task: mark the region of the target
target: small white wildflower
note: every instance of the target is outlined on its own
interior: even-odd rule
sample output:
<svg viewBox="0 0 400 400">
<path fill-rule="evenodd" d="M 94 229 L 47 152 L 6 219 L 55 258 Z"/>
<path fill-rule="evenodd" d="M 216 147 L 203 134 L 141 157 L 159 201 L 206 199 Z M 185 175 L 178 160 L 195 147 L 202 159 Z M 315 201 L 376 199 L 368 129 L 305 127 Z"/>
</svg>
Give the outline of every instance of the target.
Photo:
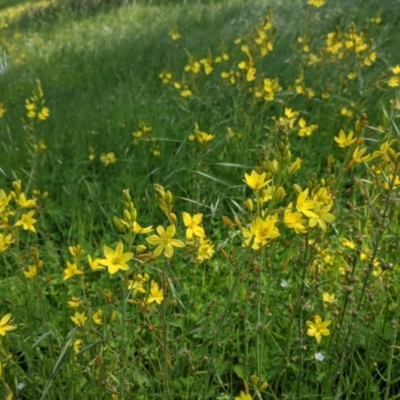
<svg viewBox="0 0 400 400">
<path fill-rule="evenodd" d="M 322 353 L 318 352 L 320 353 L 317 353 L 314 355 L 316 360 L 322 362 L 325 358 L 325 357 Z"/>
<path fill-rule="evenodd" d="M 282 288 L 286 288 L 288 286 L 288 282 L 286 280 L 282 280 L 280 284 L 280 285 Z"/>
<path fill-rule="evenodd" d="M 24 389 L 26 385 L 24 384 L 26 383 L 21 383 L 23 382 L 19 383 L 18 383 L 17 387 L 16 387 L 19 391 Z"/>
</svg>

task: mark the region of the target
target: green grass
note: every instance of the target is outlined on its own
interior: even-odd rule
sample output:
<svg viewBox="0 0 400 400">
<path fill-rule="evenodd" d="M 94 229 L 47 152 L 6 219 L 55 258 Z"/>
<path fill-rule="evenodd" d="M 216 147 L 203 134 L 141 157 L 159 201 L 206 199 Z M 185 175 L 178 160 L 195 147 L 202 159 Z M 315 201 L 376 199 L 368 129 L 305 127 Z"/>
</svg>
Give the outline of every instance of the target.
<svg viewBox="0 0 400 400">
<path fill-rule="evenodd" d="M 110 2 L 66 0 L 38 7 L 36 2 L 0 1 L 0 46 L 7 56 L 7 72 L 0 76 L 0 102 L 7 111 L 0 119 L 0 190 L 19 192 L 11 183 L 19 178 L 29 199 L 34 188 L 49 194 L 47 199 L 38 199 L 36 234 L 12 227 L 0 227 L 0 235 L 12 233 L 13 243 L 0 254 L 0 317 L 11 312 L 17 329 L 0 338 L 0 386 L 3 397 L 62 399 L 82 398 L 109 399 L 233 399 L 248 387 L 253 399 L 396 399 L 399 391 L 398 356 L 399 272 L 397 243 L 399 238 L 397 183 L 384 190 L 385 176 L 398 175 L 398 112 L 399 90 L 388 85 L 392 67 L 400 64 L 395 44 L 400 41 L 398 2 L 328 0 L 319 10 L 300 0 L 249 1 L 227 0 Z M 196 260 L 197 249 L 188 243 L 186 249 L 177 249 L 173 258 L 149 258 L 152 248 L 141 235 L 118 231 L 113 221 L 114 216 L 127 220 L 122 211 L 130 206 L 122 191 L 128 188 L 142 226 L 169 226 L 172 217 L 155 200 L 154 184 L 160 184 L 173 195 L 173 211 L 177 217 L 177 238 L 186 241 L 181 213 L 202 213 L 204 230 L 214 245 L 215 255 L 202 263 Z M 325 234 L 318 226 L 298 236 L 283 224 L 283 209 L 298 199 L 293 183 L 316 194 L 323 178 L 331 194 L 335 219 Z M 273 50 L 263 59 L 251 50 L 257 70 L 255 82 L 240 78 L 232 86 L 221 78 L 221 72 L 237 69 L 238 61 L 249 60 L 234 40 L 241 38 L 254 47 L 253 34 L 271 11 L 274 28 Z M 346 168 L 357 145 L 341 150 L 334 140 L 340 129 L 350 132 L 362 113 L 368 114 L 368 126 L 356 136 L 362 137 L 370 155 L 386 140 L 393 140 L 394 156 L 378 158 Z M 348 32 L 352 25 L 365 34 L 366 54 L 375 51 L 378 57 L 371 66 L 361 66 L 352 54 L 339 59 L 325 51 L 328 32 Z M 112 275 L 90 271 L 86 256 L 104 258 L 103 245 L 114 248 L 119 241 L 136 254 L 129 271 Z M 243 232 L 257 216 L 278 215 L 280 236 L 254 251 L 243 246 Z M 253 169 L 270 174 L 273 184 L 286 190 L 283 200 L 275 196 L 258 210 L 254 193 L 242 181 Z M 25 102 L 40 80 L 50 119 L 33 124 L 26 115 Z M 298 136 L 298 121 L 286 137 L 276 122 L 289 106 L 317 128 L 310 137 Z M 217 65 L 210 75 L 184 73 L 189 53 L 199 60 L 211 54 L 213 59 L 223 52 L 229 53 L 230 60 Z M 308 335 L 306 321 L 314 321 L 315 314 L 332 321 L 329 335 L 319 343 Z M 278 78 L 281 89 L 271 101 L 257 100 L 253 94 L 262 78 Z M 170 85 L 163 84 L 158 74 L 169 71 L 194 94 L 186 99 Z M 67 305 L 73 295 L 81 299 L 80 311 L 90 318 L 82 328 L 70 321 L 76 310 Z M 145 272 L 150 275 L 145 294 L 133 294 L 125 284 Z M 153 279 L 166 293 L 162 305 L 144 303 Z M 189 140 L 196 126 L 216 137 L 204 146 Z M 308 52 L 302 51 L 298 37 L 308 38 L 311 51 L 322 59 L 316 66 L 307 65 Z M 76 263 L 86 274 L 62 280 L 67 261 Z M 22 273 L 38 262 L 34 248 L 45 265 L 33 280 Z M 316 92 L 311 98 L 297 92 L 295 81 L 304 72 L 304 86 Z M 10 199 L 15 215 L 7 215 L 14 224 L 26 211 Z M 284 161 L 278 138 L 291 148 L 292 160 Z M 152 127 L 151 133 L 133 140 L 142 122 Z M 298 157 L 304 161 L 295 176 L 286 167 Z M 83 257 L 73 257 L 67 248 L 78 244 L 86 251 Z M 104 311 L 103 326 L 96 325 L 90 317 L 99 309 Z M 115 152 L 116 163 L 105 166 L 100 155 Z M 183 38 L 174 42 L 168 35 L 176 23 Z M 273 174 L 264 160 L 280 159 L 278 171 Z M 36 152 L 31 145 L 42 138 L 48 148 Z M 323 303 L 322 293 L 336 294 L 334 303 Z M 222 215 L 236 221 L 232 229 L 222 223 Z M 355 242 L 355 250 L 342 245 L 344 237 Z M 343 107 L 354 110 L 351 119 L 340 114 Z M 245 208 L 245 198 L 253 198 L 254 211 Z M 73 342 L 83 340 L 80 352 L 73 352 Z M 326 359 L 319 363 L 314 355 L 322 352 Z M 352 71 L 358 73 L 354 81 L 347 77 Z M 149 246 L 141 256 L 138 245 Z M 0 205 L 2 221 L 8 211 Z M 30 7 L 14 14 L 22 4 Z M 380 15 L 380 25 L 370 21 Z M 329 100 L 321 95 L 329 88 Z M 88 159 L 92 147 L 96 159 Z M 21 381 L 27 387 L 16 390 Z"/>
</svg>

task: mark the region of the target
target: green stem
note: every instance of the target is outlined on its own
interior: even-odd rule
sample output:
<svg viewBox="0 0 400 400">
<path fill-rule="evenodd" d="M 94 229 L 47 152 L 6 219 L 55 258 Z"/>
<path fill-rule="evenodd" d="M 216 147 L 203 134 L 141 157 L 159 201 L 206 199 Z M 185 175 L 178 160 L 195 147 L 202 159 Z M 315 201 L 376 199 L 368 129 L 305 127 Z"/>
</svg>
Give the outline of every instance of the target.
<svg viewBox="0 0 400 400">
<path fill-rule="evenodd" d="M 394 328 L 392 340 L 392 345 L 390 346 L 390 350 L 387 368 L 386 386 L 385 391 L 384 400 L 388 400 L 390 392 L 390 389 L 392 377 L 392 372 L 394 353 L 398 329 L 398 323 L 394 323 Z M 399 305 L 400 297 L 400 293 L 398 293 L 396 302 L 397 306 L 396 311 L 396 315 L 394 319 L 394 321 L 399 321 L 400 308 Z"/>
<path fill-rule="evenodd" d="M 123 288 L 122 286 L 123 298 L 122 318 L 121 331 L 120 354 L 119 353 L 120 360 L 119 383 L 119 399 L 122 400 L 124 399 L 124 381 L 125 359 L 125 337 L 126 325 L 127 305 L 128 299 L 130 295 L 130 289 L 127 294 L 125 278 L 126 277 L 122 276 L 122 280 Z"/>
<path fill-rule="evenodd" d="M 167 397 L 165 398 L 170 399 L 169 379 L 168 346 L 168 332 L 167 330 L 168 326 L 166 317 L 167 309 L 167 259 L 165 258 L 163 273 L 162 279 L 163 283 L 163 293 L 164 297 L 162 305 L 162 314 L 163 336 L 163 341 L 164 363 L 164 373 L 163 375 L 164 379 L 164 383 Z"/>
<path fill-rule="evenodd" d="M 203 399 L 206 400 L 209 387 L 212 367 L 218 345 L 218 342 L 224 326 L 224 322 L 228 314 L 232 301 L 233 296 L 236 291 L 241 278 L 242 274 L 244 268 L 247 263 L 248 256 L 251 250 L 254 240 L 254 235 L 247 247 L 245 255 L 244 260 L 237 271 L 237 274 L 229 293 L 227 303 L 224 310 L 219 322 L 213 343 L 211 355 L 208 363 L 204 385 L 203 394 Z M 230 263 L 228 262 L 229 266 L 231 267 Z"/>
</svg>

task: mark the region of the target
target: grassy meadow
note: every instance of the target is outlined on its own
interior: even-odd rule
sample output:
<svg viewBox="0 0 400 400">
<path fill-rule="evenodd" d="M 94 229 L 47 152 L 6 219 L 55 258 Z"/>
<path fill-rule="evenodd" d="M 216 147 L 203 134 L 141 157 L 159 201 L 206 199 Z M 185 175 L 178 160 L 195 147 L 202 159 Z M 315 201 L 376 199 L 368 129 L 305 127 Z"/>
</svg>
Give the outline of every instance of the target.
<svg viewBox="0 0 400 400">
<path fill-rule="evenodd" d="M 121 399 L 215 399 L 219 400 L 286 399 L 400 399 L 400 195 L 400 16 L 400 1 L 277 0 L 0 0 L 0 399 Z"/>
</svg>

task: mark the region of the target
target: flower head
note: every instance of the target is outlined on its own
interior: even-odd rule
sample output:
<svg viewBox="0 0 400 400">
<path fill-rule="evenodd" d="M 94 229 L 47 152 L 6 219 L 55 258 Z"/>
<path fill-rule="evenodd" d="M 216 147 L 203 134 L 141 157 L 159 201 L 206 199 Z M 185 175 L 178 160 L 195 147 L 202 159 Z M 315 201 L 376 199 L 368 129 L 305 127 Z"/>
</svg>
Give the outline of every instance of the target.
<svg viewBox="0 0 400 400">
<path fill-rule="evenodd" d="M 96 271 L 104 269 L 105 268 L 101 265 L 100 264 L 101 259 L 97 258 L 96 257 L 93 261 L 90 255 L 88 255 L 88 262 L 90 266 L 90 268 L 94 271 Z"/>
<path fill-rule="evenodd" d="M 37 220 L 33 218 L 35 212 L 33 211 L 31 211 L 25 214 L 22 214 L 21 218 L 15 223 L 15 226 L 22 226 L 24 230 L 29 230 L 35 233 L 36 233 L 36 230 L 34 226 Z"/>
<path fill-rule="evenodd" d="M 151 282 L 150 294 L 147 300 L 147 304 L 152 304 L 150 303 L 156 302 L 157 304 L 161 304 L 163 300 L 164 296 L 163 293 L 163 289 L 160 289 L 158 284 L 153 280 Z"/>
<path fill-rule="evenodd" d="M 306 220 L 302 218 L 303 216 L 301 213 L 297 212 L 292 212 L 292 203 L 290 203 L 286 209 L 284 215 L 284 224 L 289 228 L 294 229 L 295 233 L 297 234 L 306 233 L 307 229 L 304 224 L 306 223 Z"/>
<path fill-rule="evenodd" d="M 353 138 L 354 133 L 352 132 L 354 131 L 350 131 L 348 135 L 346 136 L 345 132 L 341 129 L 340 128 L 339 135 L 340 136 L 335 136 L 334 139 L 341 148 L 343 148 L 347 147 L 356 142 L 357 138 Z"/>
<path fill-rule="evenodd" d="M 103 311 L 100 309 L 92 315 L 92 319 L 94 323 L 98 325 L 102 325 L 103 323 Z"/>
<path fill-rule="evenodd" d="M 200 238 L 205 236 L 205 233 L 203 227 L 199 225 L 202 223 L 203 214 L 199 213 L 192 216 L 188 213 L 187 212 L 183 212 L 182 214 L 183 222 L 186 228 L 187 228 L 186 233 L 186 240 L 190 240 L 195 236 Z"/>
<path fill-rule="evenodd" d="M 266 181 L 266 174 L 265 172 L 260 174 L 253 170 L 249 176 L 246 172 L 244 181 L 251 189 L 255 191 L 259 190 L 269 183 L 271 181 Z"/>
<path fill-rule="evenodd" d="M 35 265 L 28 265 L 28 271 L 23 271 L 24 274 L 26 278 L 30 279 L 34 278 L 37 274 L 37 266 Z"/>
<path fill-rule="evenodd" d="M 67 267 L 63 272 L 63 280 L 67 280 L 71 278 L 76 275 L 80 275 L 83 274 L 82 270 L 79 270 L 79 269 L 76 263 L 70 263 L 68 260 L 67 263 Z"/>
<path fill-rule="evenodd" d="M 322 335 L 323 336 L 328 336 L 330 333 L 328 327 L 331 323 L 331 321 L 329 320 L 322 322 L 321 317 L 317 314 L 314 318 L 314 323 L 310 321 L 306 321 L 306 323 L 309 328 L 307 331 L 307 335 L 315 338 L 318 344 L 320 343 Z"/>
<path fill-rule="evenodd" d="M 16 329 L 18 327 L 9 324 L 9 322 L 11 319 L 11 314 L 9 313 L 5 315 L 0 319 L 0 334 L 1 336 L 5 336 L 8 331 L 11 331 Z"/>
<path fill-rule="evenodd" d="M 326 2 L 326 0 L 308 0 L 308 4 L 313 6 L 317 8 L 319 8 L 323 6 Z"/>
<path fill-rule="evenodd" d="M 249 394 L 242 391 L 240 392 L 240 396 L 235 397 L 235 400 L 252 400 L 252 396 Z"/>
<path fill-rule="evenodd" d="M 158 235 L 152 235 L 147 238 L 146 237 L 146 241 L 153 246 L 157 246 L 153 253 L 154 257 L 157 257 L 163 253 L 165 257 L 170 258 L 174 255 L 174 247 L 185 247 L 185 244 L 180 240 L 174 238 L 176 231 L 175 225 L 168 226 L 166 230 L 160 224 L 156 229 Z"/>
<path fill-rule="evenodd" d="M 120 241 L 117 245 L 115 250 L 107 246 L 103 246 L 103 251 L 105 258 L 100 260 L 99 263 L 104 266 L 108 267 L 108 271 L 111 275 L 116 273 L 120 270 L 128 271 L 129 267 L 127 263 L 129 261 L 133 258 L 134 254 L 132 252 L 128 252 L 124 253 L 124 247 L 122 242 Z"/>
<path fill-rule="evenodd" d="M 74 324 L 80 327 L 83 327 L 85 324 L 87 320 L 87 317 L 86 317 L 84 312 L 80 313 L 76 311 L 74 315 L 75 316 L 70 317 Z"/>
</svg>

